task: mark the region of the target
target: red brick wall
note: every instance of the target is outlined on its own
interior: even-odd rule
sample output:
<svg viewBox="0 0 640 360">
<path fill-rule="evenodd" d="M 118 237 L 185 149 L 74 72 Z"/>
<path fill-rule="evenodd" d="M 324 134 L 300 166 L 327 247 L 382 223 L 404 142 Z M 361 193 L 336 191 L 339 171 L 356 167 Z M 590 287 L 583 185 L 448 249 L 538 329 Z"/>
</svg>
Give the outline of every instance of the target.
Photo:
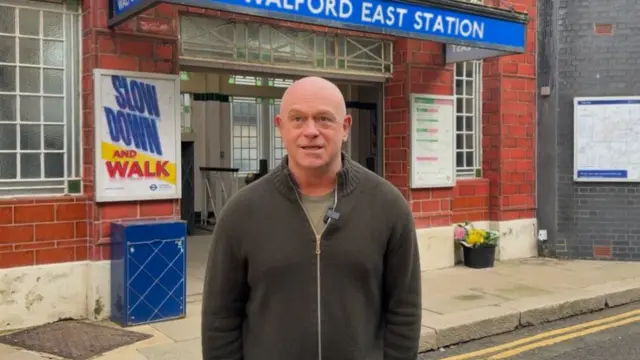
<svg viewBox="0 0 640 360">
<path fill-rule="evenodd" d="M 81 261 L 87 259 L 87 224 L 86 217 L 89 204 L 85 196 L 70 196 L 68 197 L 59 197 L 31 199 L 6 199 L 0 200 L 0 269 L 14 267 L 46 264 L 70 261 Z"/>
<path fill-rule="evenodd" d="M 384 148 L 385 177 L 399 188 L 410 203 L 419 228 L 442 226 L 465 221 L 526 219 L 535 217 L 534 189 L 535 99 L 536 85 L 534 56 L 536 35 L 535 0 L 515 0 L 518 11 L 528 11 L 532 19 L 528 29 L 526 54 L 486 60 L 483 71 L 483 113 L 482 125 L 483 142 L 483 179 L 459 179 L 455 188 L 410 190 L 409 185 L 410 138 L 409 131 L 409 97 L 410 93 L 424 93 L 440 95 L 453 95 L 453 66 L 444 64 L 442 44 L 410 39 L 397 39 L 394 44 L 394 78 L 385 85 L 385 137 Z"/>
<path fill-rule="evenodd" d="M 535 217 L 535 164 L 536 99 L 537 85 L 535 64 L 537 15 L 536 0 L 516 0 L 509 2 L 515 5 L 515 10 L 528 13 L 530 18 L 527 34 L 526 53 L 492 59 L 484 61 L 483 75 L 484 79 L 483 90 L 483 173 L 490 181 L 490 219 L 498 221 L 531 218 Z"/>
</svg>

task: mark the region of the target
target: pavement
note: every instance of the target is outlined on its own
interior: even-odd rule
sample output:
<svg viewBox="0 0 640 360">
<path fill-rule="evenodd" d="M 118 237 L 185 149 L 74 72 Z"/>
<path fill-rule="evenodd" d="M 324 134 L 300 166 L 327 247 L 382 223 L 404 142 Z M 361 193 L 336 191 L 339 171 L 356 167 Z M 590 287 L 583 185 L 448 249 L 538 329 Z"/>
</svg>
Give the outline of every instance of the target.
<svg viewBox="0 0 640 360">
<path fill-rule="evenodd" d="M 640 301 L 631 304 L 607 309 L 536 326 L 524 327 L 512 332 L 482 339 L 422 354 L 418 360 L 495 360 L 499 359 L 520 360 L 623 360 L 640 359 L 640 347 L 637 342 L 640 335 Z"/>
<path fill-rule="evenodd" d="M 452 345 L 510 332 L 526 326 L 538 325 L 573 316 L 640 301 L 640 262 L 586 261 L 534 258 L 521 260 L 498 262 L 493 269 L 473 269 L 460 266 L 447 269 L 423 272 L 423 324 L 420 345 L 421 351 L 435 351 Z M 183 319 L 127 328 L 131 330 L 152 334 L 152 338 L 106 353 L 95 359 L 104 360 L 201 360 L 200 345 L 200 320 L 201 296 L 198 292 L 203 273 L 197 273 L 204 264 L 197 266 L 189 264 L 188 291 L 187 317 Z M 4 360 L 31 360 L 51 358 L 0 345 L 0 358 Z"/>
</svg>

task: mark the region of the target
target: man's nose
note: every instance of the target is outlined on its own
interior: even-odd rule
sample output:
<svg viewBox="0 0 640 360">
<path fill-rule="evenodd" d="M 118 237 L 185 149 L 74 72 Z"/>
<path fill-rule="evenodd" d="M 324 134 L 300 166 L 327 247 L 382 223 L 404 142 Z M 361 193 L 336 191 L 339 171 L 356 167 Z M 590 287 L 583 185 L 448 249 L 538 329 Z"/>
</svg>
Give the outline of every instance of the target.
<svg viewBox="0 0 640 360">
<path fill-rule="evenodd" d="M 319 133 L 316 122 L 312 119 L 309 119 L 304 122 L 303 133 L 303 135 L 311 137 L 317 136 L 320 134 Z"/>
</svg>

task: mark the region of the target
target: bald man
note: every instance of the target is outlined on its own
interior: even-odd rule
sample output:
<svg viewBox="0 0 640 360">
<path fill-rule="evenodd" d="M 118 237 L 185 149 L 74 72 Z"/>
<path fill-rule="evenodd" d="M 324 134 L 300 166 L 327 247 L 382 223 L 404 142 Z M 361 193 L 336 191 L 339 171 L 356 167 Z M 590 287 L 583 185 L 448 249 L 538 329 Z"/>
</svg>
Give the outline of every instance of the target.
<svg viewBox="0 0 640 360">
<path fill-rule="evenodd" d="M 346 112 L 344 99 L 339 89 L 329 81 L 314 76 L 296 81 L 283 95 L 280 112 L 275 119 L 288 154 L 274 170 L 235 195 L 222 211 L 216 225 L 205 278 L 202 317 L 202 344 L 203 360 L 416 360 L 421 326 L 421 287 L 418 251 L 413 217 L 405 199 L 394 186 L 347 157 L 341 150 L 351 126 L 351 118 Z"/>
</svg>

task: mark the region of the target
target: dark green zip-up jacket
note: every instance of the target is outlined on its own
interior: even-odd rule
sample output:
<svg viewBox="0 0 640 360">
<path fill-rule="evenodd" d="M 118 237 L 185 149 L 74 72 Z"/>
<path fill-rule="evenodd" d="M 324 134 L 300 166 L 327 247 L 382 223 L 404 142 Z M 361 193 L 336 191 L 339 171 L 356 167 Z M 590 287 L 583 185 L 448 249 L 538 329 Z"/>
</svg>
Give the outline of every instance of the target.
<svg viewBox="0 0 640 360">
<path fill-rule="evenodd" d="M 340 216 L 330 221 L 321 237 L 317 251 L 315 234 L 298 199 L 295 183 L 288 170 L 287 158 L 269 174 L 238 192 L 224 208 L 215 227 L 204 287 L 202 318 L 202 342 L 203 360 L 416 360 L 421 326 L 421 283 L 417 242 L 412 214 L 405 199 L 393 185 L 343 155 L 343 168 L 338 175 L 338 196 L 335 210 Z"/>
</svg>

